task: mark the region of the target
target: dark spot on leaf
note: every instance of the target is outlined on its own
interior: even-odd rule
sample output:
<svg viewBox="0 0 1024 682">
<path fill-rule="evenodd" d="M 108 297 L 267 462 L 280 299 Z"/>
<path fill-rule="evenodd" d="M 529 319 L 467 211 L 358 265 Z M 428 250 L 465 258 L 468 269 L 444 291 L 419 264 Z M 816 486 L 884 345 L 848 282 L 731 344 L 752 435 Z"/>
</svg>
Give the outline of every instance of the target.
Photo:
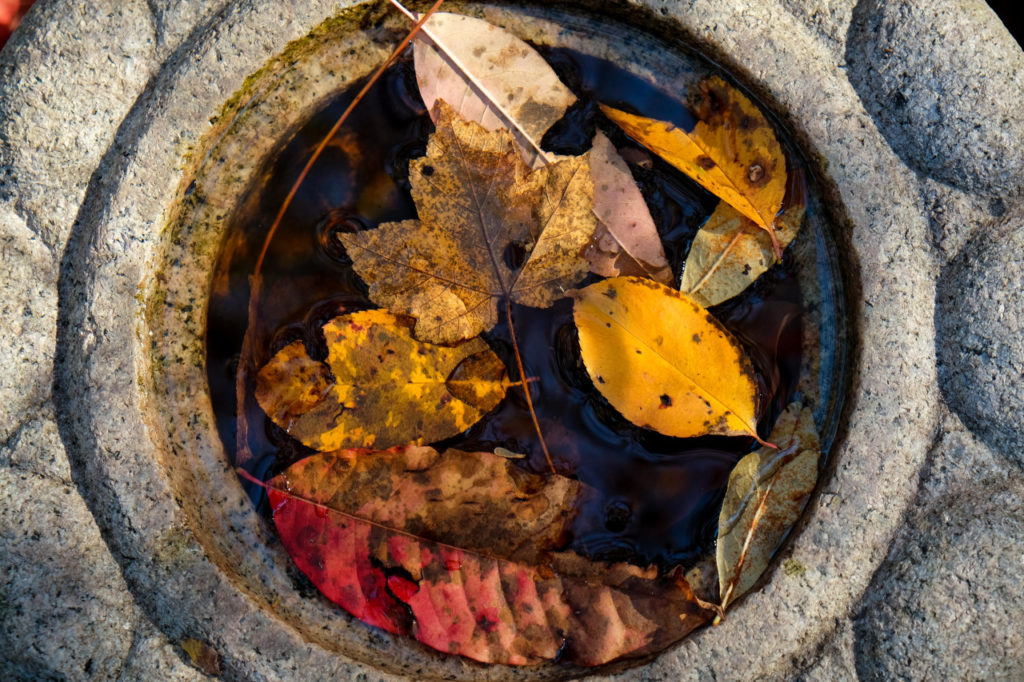
<svg viewBox="0 0 1024 682">
<path fill-rule="evenodd" d="M 662 394 L 660 397 L 661 407 L 666 408 L 671 407 L 673 403 L 672 398 L 667 394 Z"/>
<path fill-rule="evenodd" d="M 713 159 L 705 155 L 703 155 L 697 158 L 696 162 L 702 169 L 706 170 L 710 170 L 715 167 L 715 163 Z"/>
<path fill-rule="evenodd" d="M 605 384 L 606 383 L 602 376 L 598 376 L 597 379 L 598 383 L 603 384 Z"/>
<path fill-rule="evenodd" d="M 692 341 L 696 344 L 700 344 L 701 342 L 701 337 L 699 333 L 694 333 L 692 337 Z"/>
<path fill-rule="evenodd" d="M 434 174 L 434 167 L 429 165 L 425 164 L 421 168 L 421 172 L 423 176 L 429 177 Z"/>
<path fill-rule="evenodd" d="M 609 288 L 603 292 L 603 295 L 610 299 L 617 299 L 617 290 L 613 288 Z"/>
</svg>

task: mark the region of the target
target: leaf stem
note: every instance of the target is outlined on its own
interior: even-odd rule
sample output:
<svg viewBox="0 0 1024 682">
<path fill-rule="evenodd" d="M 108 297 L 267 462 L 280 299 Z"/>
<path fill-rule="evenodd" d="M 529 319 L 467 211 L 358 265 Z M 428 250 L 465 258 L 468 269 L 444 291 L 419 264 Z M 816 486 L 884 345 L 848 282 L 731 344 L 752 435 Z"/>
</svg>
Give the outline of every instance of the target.
<svg viewBox="0 0 1024 682">
<path fill-rule="evenodd" d="M 322 139 L 303 168 L 283 202 L 268 233 L 255 267 L 255 273 L 259 273 L 271 241 L 298 191 L 311 169 L 331 140 L 371 88 L 380 78 L 383 73 L 401 54 L 430 17 L 441 5 L 445 0 L 437 0 L 434 4 L 414 25 L 410 31 L 385 61 L 377 70 L 358 93 L 327 134 Z"/>
<path fill-rule="evenodd" d="M 523 392 L 527 403 L 528 409 L 544 454 L 552 473 L 557 474 L 555 467 L 539 424 L 533 404 L 530 390 L 528 385 L 523 385 Z M 526 375 L 514 327 L 513 317 L 511 310 L 511 302 L 506 296 L 506 314 L 515 357 L 520 378 L 522 381 Z"/>
</svg>

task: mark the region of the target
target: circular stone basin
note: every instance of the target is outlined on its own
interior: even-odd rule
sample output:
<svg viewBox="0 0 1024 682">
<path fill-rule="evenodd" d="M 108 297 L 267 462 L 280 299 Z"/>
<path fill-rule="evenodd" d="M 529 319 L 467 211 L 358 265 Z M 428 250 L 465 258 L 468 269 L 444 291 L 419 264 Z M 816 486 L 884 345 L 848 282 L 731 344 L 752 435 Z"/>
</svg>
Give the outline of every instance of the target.
<svg viewBox="0 0 1024 682">
<path fill-rule="evenodd" d="M 571 513 L 570 538 L 561 548 L 595 560 L 686 571 L 714 555 L 714 535 L 730 469 L 758 444 L 751 438 L 672 439 L 628 423 L 601 397 L 585 374 L 572 319 L 572 299 L 566 298 L 545 310 L 516 305 L 512 310 L 527 375 L 536 378 L 532 406 L 549 440 L 554 469 L 587 485 L 588 495 Z M 328 357 L 320 327 L 336 316 L 374 307 L 338 235 L 418 217 L 409 192 L 409 160 L 424 155 L 432 125 L 418 93 L 410 55 L 388 70 L 358 106 L 299 188 L 261 260 L 261 297 L 256 301 L 251 339 L 257 361 L 251 375 L 284 348 L 299 341 L 315 357 Z M 254 379 L 246 385 L 246 426 L 239 441 L 235 379 L 249 318 L 250 279 L 269 230 L 308 158 L 363 85 L 364 77 L 322 102 L 313 117 L 296 122 L 289 111 L 285 136 L 256 157 L 250 127 L 268 128 L 282 90 L 294 99 L 295 77 L 272 81 L 265 75 L 251 82 L 254 95 L 233 119 L 186 183 L 188 196 L 174 228 L 181 236 L 179 263 L 193 261 L 197 243 L 221 242 L 206 313 L 206 363 L 214 414 L 228 462 L 265 481 L 316 451 L 283 430 L 295 417 L 270 420 L 253 397 Z M 779 413 L 795 399 L 813 408 L 826 454 L 838 424 L 846 346 L 843 336 L 841 280 L 835 244 L 817 196 L 812 196 L 805 224 L 782 264 L 771 269 L 745 292 L 713 308 L 715 317 L 749 349 L 760 381 L 760 422 L 766 439 Z M 706 79 L 723 73 L 705 60 L 611 19 L 570 12 L 517 8 L 499 12 L 493 7 L 487 16 L 532 42 L 580 99 L 544 138 L 548 149 L 567 156 L 585 153 L 600 115 L 597 101 L 693 128 L 685 101 Z M 719 201 L 604 121 L 603 130 L 629 160 L 651 207 L 677 283 L 690 244 Z M 498 406 L 466 432 L 445 439 L 442 447 L 469 452 L 494 452 L 497 447 L 523 456 L 514 462 L 521 470 L 544 475 L 550 469 L 534 432 L 527 406 L 513 387 Z M 348 30 L 326 31 L 290 69 L 297 74 L 329 61 Z M 515 368 L 508 328 L 502 323 L 481 335 L 508 367 Z M 781 133 L 791 179 L 809 174 L 796 145 Z M 394 40 L 405 25 L 388 23 L 364 34 L 364 39 Z M 350 78 L 378 65 L 361 57 L 335 67 Z M 272 518 L 264 489 L 247 483 L 250 494 L 268 522 Z M 168 281 L 187 283 L 186 299 L 203 296 L 194 282 L 168 273 Z M 309 583 L 297 577 L 293 591 L 309 592 Z M 197 378 L 191 374 L 173 383 L 185 387 Z M 168 285 L 168 301 L 182 296 Z M 181 322 L 171 314 L 169 332 Z"/>
<path fill-rule="evenodd" d="M 194 59 L 176 60 L 156 82 L 153 98 L 140 104 L 122 130 L 127 151 L 110 183 L 93 188 L 62 288 L 62 363 L 57 386 L 85 407 L 70 427 L 98 520 L 124 562 L 126 577 L 140 603 L 171 639 L 209 642 L 231 676 L 350 675 L 372 668 L 393 674 L 451 679 L 561 678 L 582 673 L 554 664 L 523 668 L 480 666 L 365 627 L 318 595 L 300 576 L 264 518 L 255 513 L 226 452 L 208 379 L 221 369 L 207 364 L 207 348 L 215 348 L 210 302 L 226 295 L 223 264 L 252 248 L 236 220 L 249 213 L 295 135 L 377 67 L 409 29 L 407 20 L 381 5 L 352 2 L 337 16 L 334 3 L 311 3 L 286 27 L 275 25 L 273 3 L 264 2 L 222 19 L 215 48 L 196 41 Z M 807 650 L 830 629 L 829 620 L 860 594 L 887 538 L 890 483 L 877 480 L 877 451 L 904 447 L 908 462 L 918 456 L 913 445 L 897 443 L 893 434 L 914 387 L 895 372 L 905 351 L 879 333 L 920 294 L 918 279 L 859 284 L 852 274 L 900 264 L 902 250 L 893 257 L 855 196 L 867 180 L 840 167 L 831 180 L 819 163 L 830 144 L 810 122 L 818 119 L 803 94 L 788 99 L 777 77 L 752 76 L 734 63 L 732 71 L 773 105 L 784 125 L 794 130 L 789 159 L 805 165 L 824 199 L 812 191 L 807 223 L 788 253 L 791 277 L 804 307 L 799 391 L 813 407 L 824 449 L 834 453 L 823 474 L 830 502 L 814 501 L 783 552 L 790 581 L 776 575 L 765 588 L 737 604 L 722 626 L 703 630 L 645 664 L 651 676 L 679 677 L 682 670 L 767 675 L 778 665 L 777 656 Z M 698 33 L 710 18 L 652 2 L 626 16 L 614 5 L 580 2 L 566 9 L 457 3 L 445 9 L 483 17 L 545 50 L 567 49 L 607 61 L 669 93 L 684 93 L 714 67 L 693 52 L 695 44 L 722 62 L 730 41 L 682 42 L 675 37 L 684 29 Z M 851 349 L 845 315 L 848 308 L 859 314 L 861 356 L 870 355 L 871 370 L 860 373 L 858 409 L 847 432 L 840 431 L 844 378 Z M 764 48 L 790 76 L 814 68 L 768 43 Z M 904 182 L 880 166 L 870 184 Z M 847 224 L 851 201 L 862 232 L 830 228 Z M 842 569 L 844 556 L 866 563 L 854 572 Z M 843 280 L 853 283 L 853 307 L 846 307 Z M 750 626 L 762 633 L 756 643 L 746 641 Z M 925 423 L 929 409 L 913 405 Z M 126 311 L 124 302 L 135 299 L 138 309 Z M 222 59 L 232 45 L 240 56 Z M 885 297 L 872 294 L 885 284 Z"/>
</svg>

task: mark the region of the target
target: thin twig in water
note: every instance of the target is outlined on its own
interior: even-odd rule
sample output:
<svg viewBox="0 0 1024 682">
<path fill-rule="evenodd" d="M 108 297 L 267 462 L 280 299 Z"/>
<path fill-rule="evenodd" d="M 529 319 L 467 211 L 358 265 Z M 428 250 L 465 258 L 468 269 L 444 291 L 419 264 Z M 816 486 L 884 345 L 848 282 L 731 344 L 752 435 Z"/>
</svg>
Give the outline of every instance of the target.
<svg viewBox="0 0 1024 682">
<path fill-rule="evenodd" d="M 432 6 L 415 24 L 410 31 L 362 88 L 313 152 L 286 196 L 267 234 L 250 278 L 250 292 L 247 324 L 236 373 L 236 464 L 245 464 L 252 458 L 248 436 L 248 423 L 246 415 L 246 400 L 250 374 L 254 360 L 257 332 L 257 313 L 262 285 L 262 267 L 274 236 L 304 180 L 333 137 L 384 72 L 402 53 L 432 14 L 440 8 L 444 0 L 437 0 Z"/>
</svg>

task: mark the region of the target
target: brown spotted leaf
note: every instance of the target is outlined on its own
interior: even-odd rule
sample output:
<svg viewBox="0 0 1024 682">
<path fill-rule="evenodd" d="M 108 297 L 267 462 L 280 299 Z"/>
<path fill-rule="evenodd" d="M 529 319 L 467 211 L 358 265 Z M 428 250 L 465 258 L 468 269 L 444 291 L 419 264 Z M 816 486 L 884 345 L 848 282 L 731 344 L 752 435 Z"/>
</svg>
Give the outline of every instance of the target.
<svg viewBox="0 0 1024 682">
<path fill-rule="evenodd" d="M 698 123 L 689 133 L 672 124 L 635 115 L 602 105 L 604 113 L 634 139 L 683 172 L 769 233 L 776 255 L 781 257 L 781 249 L 776 243 L 776 218 L 781 206 L 786 186 L 786 159 L 772 127 L 763 114 L 749 99 L 717 76 L 701 81 L 696 109 Z"/>
<path fill-rule="evenodd" d="M 437 12 L 425 23 L 414 42 L 415 69 L 421 97 L 437 121 L 435 103 L 442 100 L 452 104 L 462 119 L 478 123 L 488 130 L 507 129 L 513 134 L 526 159 L 536 166 L 546 162 L 539 143 L 545 133 L 576 99 L 543 58 L 528 44 L 509 33 L 481 19 L 451 13 Z"/>
<path fill-rule="evenodd" d="M 738 295 L 766 271 L 776 261 L 771 240 L 767 233 L 725 202 L 720 202 L 711 216 L 695 237 L 688 255 L 681 279 L 680 290 L 705 307 L 716 305 Z M 806 187 L 801 172 L 790 173 L 790 189 L 787 195 L 787 206 L 776 221 L 778 245 L 784 250 L 796 236 L 802 224 L 806 208 Z"/>
<path fill-rule="evenodd" d="M 756 438 L 756 382 L 752 366 L 741 344 L 704 308 L 673 289 L 644 278 L 612 278 L 592 284 L 576 294 L 574 313 L 584 364 L 597 389 L 621 414 L 635 424 L 676 438 L 706 435 L 744 435 Z"/>
<path fill-rule="evenodd" d="M 811 410 L 793 402 L 779 418 L 771 434 L 771 440 L 779 445 L 779 449 L 763 447 L 741 459 L 731 474 L 720 515 L 717 545 L 717 561 L 721 602 L 723 608 L 750 589 L 762 575 L 774 553 L 802 512 L 818 478 L 819 440 Z"/>
<path fill-rule="evenodd" d="M 594 211 L 599 221 L 591 242 L 587 245 L 585 253 L 592 272 L 606 277 L 627 276 L 647 277 L 664 284 L 671 284 L 672 273 L 663 248 L 660 236 L 642 194 L 625 162 L 605 135 L 599 133 L 595 136 L 590 156 L 590 166 L 594 189 Z"/>
<path fill-rule="evenodd" d="M 498 301 L 504 297 L 531 307 L 548 307 L 587 274 L 588 265 L 581 253 L 594 233 L 593 192 L 587 156 L 570 157 L 531 172 L 517 153 L 511 135 L 503 130 L 488 132 L 476 123 L 462 121 L 444 101 L 438 103 L 437 130 L 429 139 L 426 156 L 409 164 L 412 193 L 420 219 L 385 224 L 376 229 L 339 235 L 359 275 L 367 282 L 373 302 L 416 318 L 415 336 L 431 343 L 450 343 L 475 336 L 498 323 Z"/>
<path fill-rule="evenodd" d="M 339 316 L 322 327 L 329 355 L 323 363 L 310 358 L 302 341 L 292 343 L 277 353 L 258 375 L 256 393 L 259 404 L 275 423 L 308 447 L 323 451 L 349 447 L 390 447 L 398 444 L 432 442 L 461 433 L 500 403 L 509 384 L 504 365 L 480 338 L 451 347 L 442 347 L 413 339 L 410 321 L 383 310 L 370 310 Z"/>
<path fill-rule="evenodd" d="M 567 553 L 547 553 L 562 540 L 580 495 L 586 494 L 580 483 L 562 477 L 528 474 L 504 458 L 487 453 L 437 452 L 430 448 L 412 447 L 383 452 L 343 452 L 318 455 L 298 462 L 269 483 L 269 497 L 279 535 L 297 565 L 327 597 L 365 622 L 394 633 L 409 634 L 430 647 L 488 663 L 529 664 L 559 657 L 581 665 L 597 665 L 623 656 L 644 655 L 676 641 L 707 619 L 707 612 L 697 606 L 685 581 L 677 577 L 658 578 L 656 571 L 625 565 L 604 566 Z"/>
</svg>

